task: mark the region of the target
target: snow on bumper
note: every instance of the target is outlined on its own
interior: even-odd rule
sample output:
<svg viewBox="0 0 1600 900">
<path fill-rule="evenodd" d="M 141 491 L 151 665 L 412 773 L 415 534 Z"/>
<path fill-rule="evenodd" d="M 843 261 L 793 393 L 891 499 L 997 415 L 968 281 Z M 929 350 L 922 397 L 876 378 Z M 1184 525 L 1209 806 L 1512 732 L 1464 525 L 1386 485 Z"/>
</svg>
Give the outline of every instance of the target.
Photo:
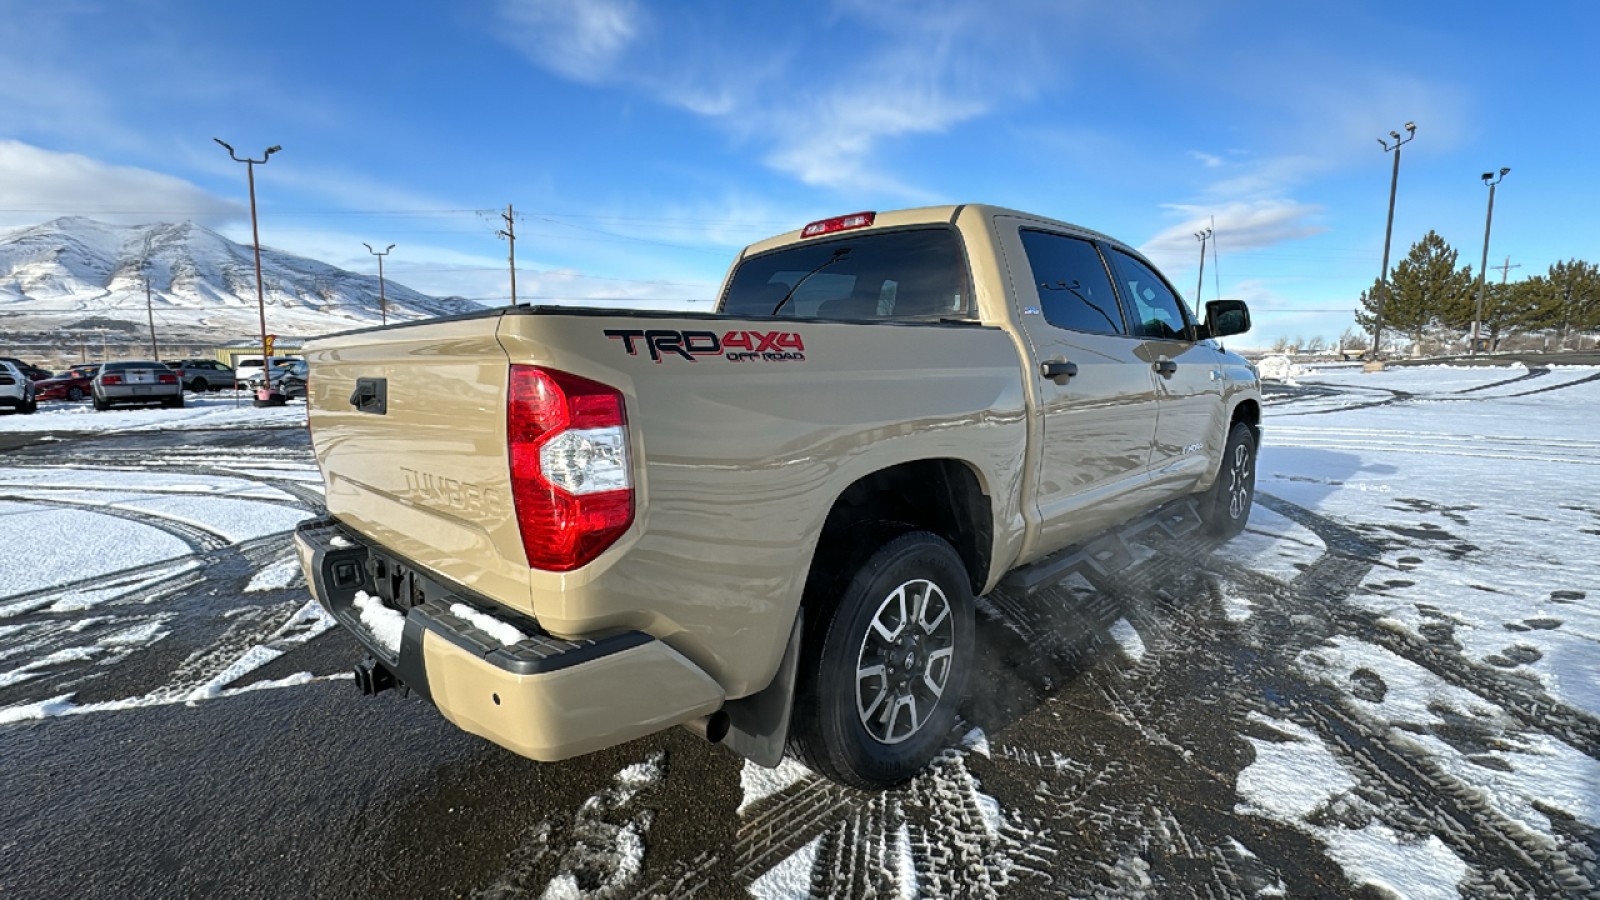
<svg viewBox="0 0 1600 900">
<path fill-rule="evenodd" d="M 296 532 L 296 548 L 314 597 L 406 686 L 430 699 L 446 718 L 459 727 L 535 760 L 554 761 L 602 749 L 715 712 L 725 702 L 722 690 L 706 673 L 661 641 L 639 631 L 612 632 L 589 639 L 561 639 L 459 587 L 439 583 L 330 519 L 305 523 Z M 403 585 L 399 593 L 414 602 L 404 612 L 382 597 L 378 581 Z M 373 628 L 373 623 L 391 622 L 400 617 L 398 643 L 389 628 Z"/>
</svg>

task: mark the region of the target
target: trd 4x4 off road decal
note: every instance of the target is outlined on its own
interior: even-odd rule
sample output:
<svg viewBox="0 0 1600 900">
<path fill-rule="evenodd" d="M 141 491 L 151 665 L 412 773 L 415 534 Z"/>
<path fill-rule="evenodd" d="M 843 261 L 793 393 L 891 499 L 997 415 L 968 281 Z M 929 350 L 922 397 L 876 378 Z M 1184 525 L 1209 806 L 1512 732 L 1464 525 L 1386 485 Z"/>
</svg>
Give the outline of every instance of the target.
<svg viewBox="0 0 1600 900">
<path fill-rule="evenodd" d="M 804 361 L 804 345 L 800 333 L 779 331 L 767 332 L 736 330 L 719 335 L 708 331 L 648 330 L 620 330 L 608 329 L 603 332 L 609 338 L 620 340 L 628 355 L 638 355 L 641 344 L 654 362 L 660 363 L 666 355 L 674 354 L 692 362 L 701 357 L 721 356 L 733 362 L 756 361 Z"/>
</svg>

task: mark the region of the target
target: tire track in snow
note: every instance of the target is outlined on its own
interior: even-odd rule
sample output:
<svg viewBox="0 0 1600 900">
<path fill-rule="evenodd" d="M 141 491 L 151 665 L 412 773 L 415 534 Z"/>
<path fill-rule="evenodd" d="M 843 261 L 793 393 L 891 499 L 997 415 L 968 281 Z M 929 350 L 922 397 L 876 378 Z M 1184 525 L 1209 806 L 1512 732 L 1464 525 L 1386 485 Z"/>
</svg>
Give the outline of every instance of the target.
<svg viewBox="0 0 1600 900">
<path fill-rule="evenodd" d="M 1564 703 L 1546 693 L 1542 688 L 1416 635 L 1384 624 L 1380 614 L 1344 602 L 1325 608 L 1337 630 L 1383 648 L 1426 669 L 1445 682 L 1472 693 L 1503 710 L 1528 729 L 1554 737 L 1592 758 L 1600 761 L 1600 718 Z M 1377 550 L 1349 528 L 1270 495 L 1258 494 L 1259 503 L 1315 532 L 1331 548 L 1338 547 L 1376 555 Z M 1211 560 L 1216 567 L 1229 569 L 1229 577 L 1245 581 L 1258 576 L 1218 560 Z M 1327 577 L 1325 572 L 1307 572 L 1295 580 L 1314 584 Z"/>
</svg>

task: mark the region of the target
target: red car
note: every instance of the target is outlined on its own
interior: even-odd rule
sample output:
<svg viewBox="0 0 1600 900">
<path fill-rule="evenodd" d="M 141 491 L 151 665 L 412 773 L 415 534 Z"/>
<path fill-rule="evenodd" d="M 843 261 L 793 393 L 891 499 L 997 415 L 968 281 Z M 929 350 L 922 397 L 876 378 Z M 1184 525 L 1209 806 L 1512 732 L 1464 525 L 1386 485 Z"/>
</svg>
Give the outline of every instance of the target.
<svg viewBox="0 0 1600 900">
<path fill-rule="evenodd" d="M 91 395 L 91 383 L 101 364 L 86 364 L 72 367 L 61 374 L 34 382 L 36 400 L 60 400 L 80 401 Z"/>
</svg>

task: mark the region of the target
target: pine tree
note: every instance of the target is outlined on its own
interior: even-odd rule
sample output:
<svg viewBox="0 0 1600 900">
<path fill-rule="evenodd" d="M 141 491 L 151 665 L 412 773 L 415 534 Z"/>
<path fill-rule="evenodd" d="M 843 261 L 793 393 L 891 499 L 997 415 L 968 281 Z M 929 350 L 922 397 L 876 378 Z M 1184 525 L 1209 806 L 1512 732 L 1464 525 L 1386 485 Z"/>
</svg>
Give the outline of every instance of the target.
<svg viewBox="0 0 1600 900">
<path fill-rule="evenodd" d="M 1470 266 L 1456 269 L 1458 253 L 1434 231 L 1430 230 L 1424 237 L 1412 246 L 1406 258 L 1398 263 L 1391 274 L 1383 311 L 1383 327 L 1408 334 L 1414 342 L 1421 342 L 1428 327 L 1441 324 L 1459 327 L 1464 312 L 1466 324 L 1471 325 L 1474 283 Z M 1378 284 L 1376 280 L 1372 287 L 1360 296 L 1361 307 L 1356 314 L 1357 323 L 1370 332 L 1376 320 Z"/>
<path fill-rule="evenodd" d="M 1577 259 L 1552 264 L 1546 279 L 1549 285 L 1545 301 L 1558 332 L 1558 347 L 1565 347 L 1569 335 L 1574 331 L 1581 333 L 1600 329 L 1600 267 Z"/>
</svg>

